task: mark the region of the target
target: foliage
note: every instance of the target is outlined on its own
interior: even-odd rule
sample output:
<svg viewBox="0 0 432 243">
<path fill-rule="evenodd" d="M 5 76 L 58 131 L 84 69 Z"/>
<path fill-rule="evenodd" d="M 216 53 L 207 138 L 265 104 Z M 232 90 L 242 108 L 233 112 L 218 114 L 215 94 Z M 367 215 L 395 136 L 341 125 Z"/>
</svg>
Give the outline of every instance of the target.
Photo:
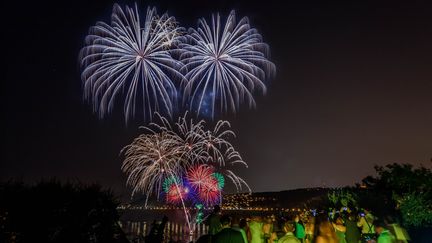
<svg viewBox="0 0 432 243">
<path fill-rule="evenodd" d="M 337 209 L 341 207 L 347 207 L 358 210 L 367 209 L 371 211 L 376 217 L 389 223 L 398 223 L 411 230 L 417 230 L 432 227 L 432 171 L 424 166 L 416 167 L 410 164 L 398 164 L 394 163 L 383 166 L 375 166 L 376 176 L 368 176 L 362 180 L 362 184 L 357 184 L 356 188 L 340 188 L 330 190 L 326 195 L 320 199 L 320 204 L 325 206 L 325 209 L 332 208 Z"/>
<path fill-rule="evenodd" d="M 432 174 L 431 170 L 424 167 L 415 168 L 409 164 L 396 164 L 396 163 L 383 166 L 374 166 L 377 173 L 376 177 L 369 176 L 362 180 L 367 190 L 360 190 L 359 196 L 360 200 L 359 205 L 369 204 L 370 208 L 375 212 L 380 213 L 384 216 L 393 215 L 400 215 L 402 222 L 405 226 L 422 226 L 431 225 L 432 213 L 431 207 L 432 203 Z"/>
<path fill-rule="evenodd" d="M 407 193 L 402 197 L 397 199 L 399 208 L 401 212 L 403 221 L 406 226 L 422 227 L 425 226 L 432 226 L 432 206 L 430 194 L 424 193 Z"/>
<path fill-rule="evenodd" d="M 355 208 L 358 206 L 357 199 L 357 195 L 349 189 L 347 188 L 343 188 L 345 189 L 336 189 L 328 192 L 327 196 L 331 204 L 331 207 L 335 208 L 344 207 L 348 207 Z"/>
<path fill-rule="evenodd" d="M 422 166 L 419 168 L 415 168 L 410 164 L 400 164 L 395 163 L 384 166 L 375 166 L 375 169 L 378 175 L 377 177 L 368 176 L 362 181 L 368 188 L 372 188 L 385 192 L 390 195 L 394 192 L 399 195 L 406 193 L 414 192 L 418 191 L 419 192 L 431 190 L 432 186 L 432 172 L 428 169 Z"/>
<path fill-rule="evenodd" d="M 61 183 L 55 180 L 41 182 L 35 185 L 26 185 L 20 182 L 9 182 L 0 184 L 0 215 L 4 216 L 0 224 L 0 242 L 127 242 L 117 223 L 119 218 L 116 208 L 118 204 L 112 192 L 103 189 L 98 185 L 85 185 L 78 183 Z"/>
</svg>

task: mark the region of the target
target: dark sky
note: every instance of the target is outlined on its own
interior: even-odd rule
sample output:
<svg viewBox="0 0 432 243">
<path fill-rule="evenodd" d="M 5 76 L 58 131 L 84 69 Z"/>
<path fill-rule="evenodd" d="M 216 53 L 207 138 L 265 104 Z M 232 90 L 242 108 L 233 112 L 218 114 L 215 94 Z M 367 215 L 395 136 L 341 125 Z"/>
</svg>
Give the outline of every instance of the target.
<svg viewBox="0 0 432 243">
<path fill-rule="evenodd" d="M 234 8 L 239 16 L 249 16 L 253 26 L 257 28 L 271 48 L 271 60 L 277 65 L 277 77 L 269 84 L 267 96 L 257 97 L 257 108 L 253 110 L 244 109 L 236 115 L 228 117 L 238 137 L 235 144 L 249 165 L 248 169 L 238 171 L 249 183 L 254 191 L 271 191 L 303 187 L 351 185 L 373 172 L 373 165 L 395 162 L 407 162 L 431 166 L 432 148 L 432 7 L 425 2 L 407 1 L 268 1 L 182 1 L 137 1 L 143 10 L 149 5 L 158 7 L 159 13 L 166 10 L 187 27 L 195 26 L 198 17 L 209 17 L 212 12 L 219 11 L 225 15 Z M 120 170 L 121 160 L 119 150 L 140 133 L 136 124 L 124 127 L 121 113 L 117 113 L 104 120 L 98 120 L 89 107 L 82 99 L 82 90 L 78 62 L 78 54 L 89 27 L 99 20 L 108 22 L 113 2 L 93 1 L 58 1 L 55 5 L 32 0 L 30 3 L 19 2 L 2 8 L 3 21 L 2 32 L 4 73 L 1 84 L 2 125 L 1 130 L 2 140 L 0 170 L 1 179 L 16 177 L 30 181 L 48 177 L 96 182 L 112 187 L 119 192 L 124 192 L 125 177 Z"/>
</svg>

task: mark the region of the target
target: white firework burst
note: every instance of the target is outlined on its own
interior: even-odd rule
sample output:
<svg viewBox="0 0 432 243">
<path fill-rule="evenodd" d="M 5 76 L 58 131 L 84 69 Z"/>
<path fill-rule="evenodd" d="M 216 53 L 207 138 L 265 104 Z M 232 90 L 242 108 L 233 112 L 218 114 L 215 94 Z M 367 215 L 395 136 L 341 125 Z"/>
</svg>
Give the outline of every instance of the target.
<svg viewBox="0 0 432 243">
<path fill-rule="evenodd" d="M 180 61 L 173 59 L 169 49 L 174 46 L 181 32 L 181 28 L 177 26 L 174 18 L 167 15 L 158 16 L 155 8 L 148 8 L 144 23 L 141 22 L 137 7 L 133 8 L 127 6 L 123 9 L 115 3 L 111 17 L 111 23 L 97 22 L 95 26 L 91 27 L 85 40 L 85 44 L 80 53 L 80 61 L 82 68 L 82 77 L 84 88 L 84 98 L 92 102 L 94 111 L 98 113 L 101 118 L 112 111 L 117 97 L 124 93 L 122 102 L 126 122 L 135 115 L 136 110 L 140 107 L 145 120 L 151 120 L 152 116 L 155 111 L 171 116 L 176 106 L 177 94 L 176 83 L 184 81 L 184 77 L 179 71 L 183 65 Z"/>
<path fill-rule="evenodd" d="M 178 44 L 180 40 L 179 37 L 184 36 L 185 32 L 184 28 L 180 27 L 178 23 L 175 18 L 166 14 L 163 15 L 154 19 L 155 27 L 156 32 L 162 35 L 163 40 L 161 44 L 165 49 L 169 49 Z"/>
<path fill-rule="evenodd" d="M 123 161 L 122 170 L 128 174 L 127 183 L 133 187 L 133 195 L 137 192 L 141 192 L 145 193 L 148 199 L 151 193 L 154 192 L 158 195 L 160 194 L 162 188 L 163 182 L 166 178 L 181 178 L 184 169 L 187 168 L 188 160 L 183 157 L 185 153 L 184 148 L 178 139 L 170 133 L 164 132 L 158 132 L 160 133 L 143 134 L 138 137 L 129 145 L 122 150 L 125 156 L 125 160 Z"/>
<path fill-rule="evenodd" d="M 265 93 L 266 89 L 265 80 L 275 73 L 275 65 L 267 59 L 268 46 L 264 43 L 258 31 L 250 26 L 248 18 L 244 17 L 236 23 L 235 12 L 232 11 L 223 25 L 219 14 L 212 16 L 210 23 L 203 19 L 199 19 L 197 29 L 190 29 L 185 41 L 182 45 L 181 58 L 185 65 L 182 69 L 188 74 L 184 75 L 188 81 L 184 87 L 183 94 L 183 101 L 188 104 L 189 108 L 195 110 L 199 114 L 209 113 L 213 119 L 215 113 L 236 112 L 242 103 L 246 101 L 250 108 L 256 105 L 252 94 L 257 89 Z"/>
</svg>

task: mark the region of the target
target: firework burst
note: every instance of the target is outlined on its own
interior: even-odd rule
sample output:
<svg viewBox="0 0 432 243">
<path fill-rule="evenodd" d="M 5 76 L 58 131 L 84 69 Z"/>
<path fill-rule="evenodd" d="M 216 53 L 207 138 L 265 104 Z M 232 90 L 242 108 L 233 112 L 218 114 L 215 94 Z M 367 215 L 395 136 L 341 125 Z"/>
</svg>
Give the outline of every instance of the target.
<svg viewBox="0 0 432 243">
<path fill-rule="evenodd" d="M 187 73 L 185 77 L 188 81 L 184 88 L 183 96 L 184 102 L 187 102 L 190 108 L 196 110 L 198 114 L 205 115 L 209 114 L 213 119 L 216 112 L 225 112 L 229 111 L 236 112 L 239 108 L 241 103 L 246 102 L 250 107 L 255 106 L 253 94 L 256 89 L 262 90 L 265 94 L 266 89 L 265 80 L 275 72 L 275 66 L 265 57 L 269 47 L 262 42 L 262 38 L 258 31 L 250 26 L 248 18 L 244 17 L 237 23 L 234 10 L 232 11 L 223 25 L 219 14 L 213 15 L 209 24 L 205 19 L 199 19 L 197 29 L 190 29 L 186 42 L 182 46 L 181 60 L 185 63 L 184 69 Z"/>
<path fill-rule="evenodd" d="M 85 46 L 80 53 L 80 62 L 83 70 L 81 75 L 84 86 L 84 98 L 93 102 L 93 110 L 98 113 L 101 118 L 112 111 L 116 98 L 122 93 L 126 94 L 122 103 L 126 122 L 133 117 L 138 109 L 138 103 L 142 103 L 142 113 L 145 120 L 150 120 L 155 110 L 171 116 L 174 109 L 177 96 L 176 82 L 184 82 L 184 77 L 179 71 L 184 64 L 172 58 L 169 49 L 174 46 L 181 32 L 181 28 L 177 26 L 174 18 L 167 15 L 158 16 L 155 8 L 148 8 L 144 23 L 142 23 L 136 4 L 134 9 L 127 6 L 123 9 L 115 3 L 111 17 L 111 25 L 103 22 L 97 22 L 95 26 L 91 27 L 85 41 Z"/>
<path fill-rule="evenodd" d="M 199 191 L 204 188 L 206 187 L 210 187 L 212 185 L 216 182 L 217 182 L 213 175 L 212 175 L 214 171 L 213 170 L 210 166 L 203 164 L 190 168 L 187 173 L 186 177 L 189 183 L 193 189 Z"/>
<path fill-rule="evenodd" d="M 171 186 L 176 184 L 178 185 L 182 185 L 182 183 L 180 179 L 178 177 L 174 176 L 169 176 L 167 177 L 166 177 L 163 183 L 162 187 L 164 192 L 166 193 L 170 190 Z"/>
<path fill-rule="evenodd" d="M 217 204 L 220 198 L 221 192 L 218 185 L 218 180 L 214 176 L 214 169 L 207 165 L 203 164 L 199 165 L 193 167 L 188 170 L 186 177 L 188 182 L 191 186 L 197 193 L 200 202 L 206 205 L 212 205 Z"/>
<path fill-rule="evenodd" d="M 168 128 L 176 133 L 183 142 L 188 152 L 188 156 L 192 162 L 203 163 L 210 163 L 216 166 L 225 166 L 226 163 L 234 164 L 239 163 L 245 165 L 247 168 L 247 164 L 242 159 L 240 155 L 229 141 L 230 138 L 235 138 L 235 133 L 230 129 L 232 125 L 227 121 L 221 120 L 217 122 L 213 130 L 207 130 L 205 127 L 205 121 L 201 120 L 195 123 L 193 119 L 187 119 L 187 111 L 184 116 L 179 118 L 175 125 L 174 129 Z M 165 127 L 169 127 L 169 125 L 165 123 Z"/>
<path fill-rule="evenodd" d="M 208 206 L 212 205 L 216 205 L 220 203 L 221 199 L 221 192 L 218 187 L 217 181 L 214 178 L 211 182 L 204 187 L 199 190 L 198 195 L 198 196 L 200 200 L 203 204 Z"/>
<path fill-rule="evenodd" d="M 168 189 L 166 193 L 166 202 L 169 203 L 174 204 L 178 204 L 180 203 L 187 198 L 189 192 L 187 187 L 182 186 L 184 185 L 172 184 Z"/>
<path fill-rule="evenodd" d="M 122 170 L 128 174 L 127 183 L 133 187 L 133 194 L 137 192 L 143 192 L 147 195 L 147 199 L 154 190 L 158 196 L 159 195 L 164 181 L 168 178 L 180 178 L 188 164 L 188 160 L 183 157 L 184 153 L 185 153 L 182 144 L 179 144 L 175 136 L 167 132 L 159 132 L 161 133 L 142 134 L 129 145 L 122 150 L 126 158 L 125 159 L 122 166 Z"/>
<path fill-rule="evenodd" d="M 227 139 L 236 135 L 230 129 L 228 121 L 219 121 L 212 130 L 206 130 L 204 120 L 195 123 L 193 119 L 187 119 L 187 113 L 172 126 L 167 119 L 158 114 L 159 123 L 152 123 L 147 127 L 142 127 L 146 132 L 135 139 L 132 143 L 123 149 L 125 157 L 122 168 L 128 176 L 128 184 L 133 187 L 133 192 L 144 192 L 148 197 L 153 191 L 158 195 L 162 190 L 171 197 L 183 195 L 182 189 L 177 188 L 177 192 L 172 191 L 172 185 L 183 187 L 182 178 L 186 178 L 188 185 L 195 191 L 203 203 L 208 204 L 215 201 L 215 195 L 220 194 L 225 182 L 224 177 L 230 179 L 238 190 L 242 190 L 242 186 L 246 186 L 250 192 L 250 189 L 246 182 L 235 174 L 229 167 L 239 163 L 248 166 Z M 172 198 L 167 201 L 174 202 L 177 201 Z"/>
<path fill-rule="evenodd" d="M 220 173 L 218 172 L 213 173 L 212 175 L 217 181 L 219 190 L 222 190 L 224 188 L 225 182 L 224 176 Z"/>
</svg>

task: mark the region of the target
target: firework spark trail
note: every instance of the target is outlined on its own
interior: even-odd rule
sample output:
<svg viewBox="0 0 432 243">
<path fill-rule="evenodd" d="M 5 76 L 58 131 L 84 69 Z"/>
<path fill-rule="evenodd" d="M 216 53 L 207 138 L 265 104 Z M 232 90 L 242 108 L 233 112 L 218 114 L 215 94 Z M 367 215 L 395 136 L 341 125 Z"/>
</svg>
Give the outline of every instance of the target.
<svg viewBox="0 0 432 243">
<path fill-rule="evenodd" d="M 235 17 L 235 12 L 231 11 L 223 26 L 219 14 L 212 16 L 210 23 L 203 19 L 199 19 L 197 29 L 190 29 L 181 49 L 181 60 L 186 64 L 183 68 L 187 73 L 185 77 L 188 81 L 183 89 L 183 102 L 188 103 L 190 109 L 196 109 L 198 114 L 206 113 L 206 103 L 210 103 L 211 116 L 213 119 L 216 112 L 236 112 L 244 101 L 251 107 L 255 106 L 253 94 L 256 89 L 262 90 L 265 94 L 266 88 L 264 81 L 275 72 L 275 65 L 266 58 L 268 46 L 262 42 L 262 38 L 256 29 L 252 29 L 246 16 L 237 23 Z"/>
<path fill-rule="evenodd" d="M 121 93 L 126 93 L 123 102 L 124 115 L 127 124 L 129 119 L 134 117 L 137 107 L 137 99 L 142 102 L 144 120 L 151 120 L 154 111 L 159 111 L 171 117 L 176 104 L 177 94 L 176 82 L 185 82 L 184 76 L 179 72 L 183 65 L 181 61 L 174 60 L 168 50 L 177 42 L 181 28 L 176 26 L 175 19 L 165 14 L 159 17 L 155 8 L 148 8 L 143 26 L 142 25 L 136 4 L 134 9 L 126 6 L 124 10 L 116 3 L 113 8 L 110 25 L 103 22 L 97 22 L 95 26 L 91 27 L 85 40 L 85 44 L 80 53 L 80 62 L 83 69 L 81 77 L 84 85 L 84 98 L 93 102 L 93 111 L 98 113 L 101 118 L 112 111 L 116 98 Z"/>
</svg>

